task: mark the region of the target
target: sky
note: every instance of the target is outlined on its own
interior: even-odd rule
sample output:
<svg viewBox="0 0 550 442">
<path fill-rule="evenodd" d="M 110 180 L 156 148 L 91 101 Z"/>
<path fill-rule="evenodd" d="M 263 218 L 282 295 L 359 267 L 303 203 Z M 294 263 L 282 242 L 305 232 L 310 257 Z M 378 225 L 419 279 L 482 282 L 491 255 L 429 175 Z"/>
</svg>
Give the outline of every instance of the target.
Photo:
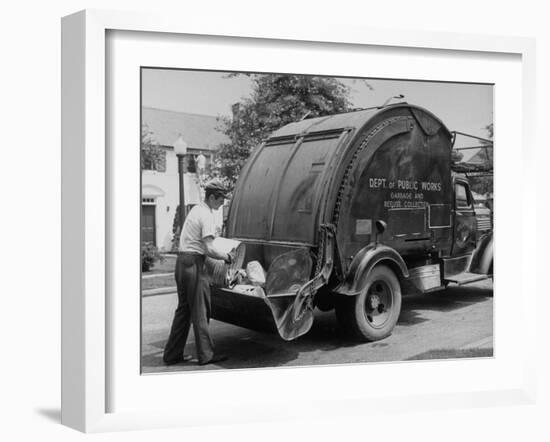
<svg viewBox="0 0 550 442">
<path fill-rule="evenodd" d="M 350 87 L 350 100 L 355 107 L 369 107 L 381 105 L 389 98 L 401 94 L 405 97 L 397 101 L 404 101 L 426 108 L 442 120 L 449 129 L 472 134 L 484 138 L 488 136 L 485 127 L 493 122 L 493 86 L 484 84 L 433 82 L 379 79 L 365 79 L 361 81 L 341 77 L 342 82 Z M 212 116 L 231 115 L 231 105 L 251 95 L 251 80 L 245 76 L 227 77 L 227 73 L 222 72 L 163 69 L 142 69 L 142 106 Z M 472 141 L 464 138 L 457 138 L 457 145 L 472 145 Z"/>
</svg>

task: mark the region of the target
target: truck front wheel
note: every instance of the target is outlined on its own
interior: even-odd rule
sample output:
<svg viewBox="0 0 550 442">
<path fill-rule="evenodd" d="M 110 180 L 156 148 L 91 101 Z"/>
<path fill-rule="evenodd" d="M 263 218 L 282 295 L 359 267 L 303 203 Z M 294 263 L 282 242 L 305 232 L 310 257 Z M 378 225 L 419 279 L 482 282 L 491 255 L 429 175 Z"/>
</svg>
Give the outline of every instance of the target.
<svg viewBox="0 0 550 442">
<path fill-rule="evenodd" d="M 401 308 L 401 290 L 398 278 L 390 268 L 384 265 L 378 265 L 372 269 L 360 294 L 356 296 L 340 296 L 336 306 L 336 315 L 341 326 L 355 337 L 364 341 L 374 341 L 382 339 L 390 335 L 398 320 Z"/>
</svg>

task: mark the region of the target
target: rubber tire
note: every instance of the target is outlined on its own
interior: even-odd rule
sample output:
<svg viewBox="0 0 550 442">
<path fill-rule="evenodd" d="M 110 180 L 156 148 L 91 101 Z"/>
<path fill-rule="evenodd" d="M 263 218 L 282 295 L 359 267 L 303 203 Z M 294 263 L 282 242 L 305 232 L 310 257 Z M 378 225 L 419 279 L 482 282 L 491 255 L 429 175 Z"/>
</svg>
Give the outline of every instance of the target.
<svg viewBox="0 0 550 442">
<path fill-rule="evenodd" d="M 400 315 L 402 297 L 400 284 L 398 279 L 394 272 L 388 267 L 384 265 L 378 265 L 372 269 L 365 283 L 364 288 L 358 296 L 350 296 L 340 295 L 336 307 L 336 316 L 341 327 L 349 334 L 360 341 L 370 342 L 383 339 L 391 335 Z M 370 324 L 365 314 L 365 302 L 367 298 L 367 294 L 370 287 L 374 282 L 379 280 L 384 281 L 391 292 L 393 303 L 389 317 L 383 327 L 375 328 Z"/>
</svg>

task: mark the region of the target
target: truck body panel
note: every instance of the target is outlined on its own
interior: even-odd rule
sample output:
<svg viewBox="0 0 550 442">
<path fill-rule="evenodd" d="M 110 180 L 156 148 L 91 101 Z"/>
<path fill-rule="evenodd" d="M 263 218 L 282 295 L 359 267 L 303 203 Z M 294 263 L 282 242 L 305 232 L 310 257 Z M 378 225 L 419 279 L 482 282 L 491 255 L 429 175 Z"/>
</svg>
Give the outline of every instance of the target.
<svg viewBox="0 0 550 442">
<path fill-rule="evenodd" d="M 274 323 L 266 328 L 276 329 L 284 339 L 292 339 L 308 331 L 313 319 L 312 311 L 316 293 L 320 288 L 319 303 L 330 308 L 334 297 L 341 295 L 356 296 L 366 290 L 365 284 L 371 284 L 369 274 L 378 263 L 385 266 L 399 278 L 401 285 L 405 286 L 411 269 L 414 285 L 424 291 L 442 288 L 446 277 L 455 277 L 469 268 L 478 237 L 473 200 L 466 180 L 451 173 L 452 135 L 442 122 L 426 109 L 404 103 L 394 105 L 311 119 L 289 124 L 275 132 L 253 152 L 242 171 L 233 193 L 226 226 L 226 235 L 246 244 L 245 262 L 256 260 L 262 264 L 272 282 L 266 289 L 265 298 L 250 300 L 250 311 L 246 312 L 247 297 L 240 294 L 231 302 L 231 289 L 213 290 L 213 318 L 254 328 L 271 317 Z M 296 256 L 311 256 L 312 266 L 299 266 L 301 273 L 307 267 L 309 281 L 291 285 L 293 289 L 272 291 L 274 276 L 282 268 L 291 271 Z M 487 268 L 489 240 L 486 247 L 476 255 L 477 268 Z M 392 288 L 395 282 L 386 270 L 380 272 L 381 286 Z M 367 301 L 377 306 L 383 297 L 372 293 Z"/>
</svg>

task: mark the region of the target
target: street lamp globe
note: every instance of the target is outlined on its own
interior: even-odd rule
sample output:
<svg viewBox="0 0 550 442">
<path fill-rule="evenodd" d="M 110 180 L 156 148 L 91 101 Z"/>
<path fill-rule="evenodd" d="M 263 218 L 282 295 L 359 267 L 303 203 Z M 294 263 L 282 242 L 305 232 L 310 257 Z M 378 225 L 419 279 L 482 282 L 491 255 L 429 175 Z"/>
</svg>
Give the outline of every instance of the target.
<svg viewBox="0 0 550 442">
<path fill-rule="evenodd" d="M 181 135 L 180 135 L 174 144 L 174 150 L 176 154 L 176 155 L 180 156 L 181 155 L 185 155 L 187 152 L 187 148 L 188 146 Z"/>
</svg>

